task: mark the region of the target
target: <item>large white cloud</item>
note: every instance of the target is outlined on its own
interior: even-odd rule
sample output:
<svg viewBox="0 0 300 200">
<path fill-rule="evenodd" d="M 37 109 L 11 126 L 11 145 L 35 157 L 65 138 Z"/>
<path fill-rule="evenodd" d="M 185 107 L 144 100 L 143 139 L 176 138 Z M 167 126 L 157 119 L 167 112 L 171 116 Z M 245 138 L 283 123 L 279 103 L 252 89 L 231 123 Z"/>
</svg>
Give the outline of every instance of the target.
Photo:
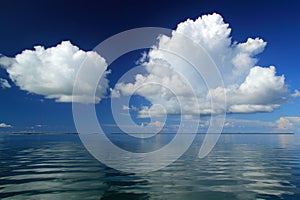
<svg viewBox="0 0 300 200">
<path fill-rule="evenodd" d="M 63 41 L 62 43 L 50 48 L 45 48 L 41 46 L 35 46 L 33 50 L 25 50 L 13 58 L 9 58 L 4 56 L 0 57 L 0 63 L 7 71 L 12 81 L 23 90 L 33 93 L 45 96 L 47 98 L 54 99 L 60 102 L 99 102 L 104 96 L 108 87 L 108 81 L 106 78 L 107 72 L 107 64 L 104 58 L 103 58 L 95 52 L 91 51 L 86 52 L 73 45 L 70 41 Z M 94 74 L 89 74 L 83 75 L 87 78 L 82 78 L 80 85 L 82 86 L 81 90 L 74 95 L 72 95 L 73 89 L 73 84 L 81 64 L 84 60 L 90 67 L 106 71 L 104 77 L 100 82 L 96 92 L 95 98 L 88 95 L 93 89 L 93 84 L 97 79 Z"/>
<path fill-rule="evenodd" d="M 189 19 L 179 24 L 171 36 L 161 35 L 156 46 L 141 58 L 142 64 L 147 74 L 137 74 L 133 82 L 119 82 L 112 91 L 111 97 L 117 97 L 134 93 L 143 96 L 153 104 L 149 107 L 142 107 L 140 111 L 140 117 L 146 117 L 152 114 L 157 115 L 166 113 L 173 114 L 182 113 L 186 115 L 219 113 L 224 111 L 230 113 L 270 112 L 278 108 L 289 97 L 296 97 L 300 95 L 297 89 L 294 94 L 288 94 L 284 76 L 277 76 L 275 66 L 266 67 L 256 66 L 257 60 L 256 55 L 262 52 L 266 46 L 266 42 L 259 38 L 249 38 L 244 42 L 240 43 L 232 40 L 229 26 L 220 15 L 214 14 L 201 16 L 195 20 Z M 5 57 L 0 54 L 0 63 L 7 71 L 12 81 L 23 90 L 63 102 L 99 102 L 105 95 L 108 84 L 106 76 L 109 72 L 104 58 L 92 51 L 84 51 L 73 45 L 68 40 L 54 47 L 48 48 L 37 46 L 32 50 L 25 50 L 13 58 Z M 169 52 L 177 52 L 192 56 L 195 54 L 194 47 L 186 46 L 186 41 L 179 35 L 183 35 L 204 48 L 214 61 L 223 78 L 225 87 L 206 88 L 205 83 L 187 61 Z M 98 79 L 97 75 L 90 73 L 84 74 L 80 83 L 80 89 L 76 95 L 72 94 L 74 80 L 81 64 L 84 59 L 86 64 L 106 72 L 104 78 L 100 80 L 96 93 L 95 99 L 88 94 L 93 93 L 93 83 Z M 225 110 L 216 106 L 212 109 L 210 101 L 212 96 L 214 101 L 221 103 L 224 91 L 227 96 L 227 106 Z M 193 87 L 195 94 L 190 90 L 189 83 Z M 4 79 L 1 86 L 8 86 Z M 214 79 L 213 76 L 204 78 Z M 195 58 L 194 63 L 199 59 Z"/>
<path fill-rule="evenodd" d="M 277 76 L 275 66 L 266 67 L 256 66 L 257 60 L 256 55 L 262 52 L 266 46 L 266 42 L 259 38 L 248 38 L 246 42 L 239 43 L 231 40 L 229 25 L 224 22 L 222 17 L 218 14 L 211 14 L 202 16 L 195 20 L 188 19 L 184 22 L 180 23 L 170 37 L 164 35 L 160 37 L 158 43 L 147 55 L 148 60 L 142 63 L 148 73 L 136 75 L 134 83 L 118 83 L 113 90 L 113 94 L 119 94 L 128 95 L 132 93 L 138 94 L 145 97 L 154 105 L 159 104 L 165 107 L 165 111 L 170 114 L 179 113 L 178 101 L 182 102 L 182 110 L 183 114 L 213 114 L 225 111 L 217 107 L 211 108 L 210 100 L 212 96 L 214 101 L 221 101 L 222 93 L 226 92 L 227 100 L 227 106 L 225 112 L 235 113 L 270 112 L 279 107 L 284 102 L 289 95 L 284 76 Z M 184 41 L 177 34 L 187 37 L 197 44 L 203 47 L 215 62 L 218 69 L 222 75 L 225 87 L 217 87 L 207 90 L 204 86 L 203 82 L 199 81 L 199 75 L 196 75 L 195 71 L 190 70 L 189 63 L 165 51 L 166 50 L 173 52 L 182 52 L 190 55 L 194 54 L 194 47 L 187 48 Z M 151 107 L 143 107 L 140 112 L 141 116 L 146 116 L 145 113 L 156 114 L 160 115 L 160 110 L 153 106 Z M 192 85 L 196 92 L 196 97 L 189 92 L 185 79 Z M 167 92 L 166 88 L 171 89 L 177 95 Z M 207 78 L 214 79 L 214 77 L 204 77 Z M 199 106 L 196 101 L 200 102 Z M 184 75 L 184 79 L 180 76 Z M 153 82 L 156 83 L 153 87 Z"/>
<path fill-rule="evenodd" d="M 287 95 L 288 90 L 284 82 L 284 76 L 276 76 L 276 71 L 274 65 L 268 68 L 264 68 L 256 66 L 256 67 L 251 68 L 249 73 L 242 84 L 238 85 L 237 84 L 228 86 L 225 90 L 226 91 L 228 108 L 228 112 L 235 113 L 240 113 L 265 112 L 270 112 L 275 109 L 279 108 L 282 103 L 286 101 L 284 97 Z M 215 89 L 210 91 L 210 93 L 214 98 L 215 101 L 218 101 L 219 95 L 222 91 L 219 87 Z"/>
</svg>

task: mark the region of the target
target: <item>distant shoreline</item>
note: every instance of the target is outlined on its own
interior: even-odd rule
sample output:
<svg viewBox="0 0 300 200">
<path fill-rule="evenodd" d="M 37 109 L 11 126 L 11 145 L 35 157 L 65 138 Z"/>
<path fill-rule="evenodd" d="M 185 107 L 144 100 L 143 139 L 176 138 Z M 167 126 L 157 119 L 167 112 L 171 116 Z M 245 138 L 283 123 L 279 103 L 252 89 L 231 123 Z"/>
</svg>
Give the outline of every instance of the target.
<svg viewBox="0 0 300 200">
<path fill-rule="evenodd" d="M 263 134 L 285 134 L 292 135 L 296 133 L 291 132 L 231 132 L 233 133 L 229 132 L 224 132 L 220 134 L 260 134 L 260 135 Z M 129 133 L 133 135 L 138 134 L 146 134 L 144 135 L 150 134 L 154 134 L 152 133 Z M 117 132 L 113 132 L 110 134 L 125 134 L 127 133 Z M 159 134 L 177 134 L 175 133 L 156 133 Z M 192 133 L 180 133 L 183 134 L 194 134 Z M 209 134 L 207 133 L 195 133 L 198 134 Z M 208 133 L 211 134 L 218 134 L 220 133 Z"/>
<path fill-rule="evenodd" d="M 9 134 L 37 134 L 35 135 L 42 134 L 79 134 L 76 132 L 12 132 Z"/>
<path fill-rule="evenodd" d="M 282 134 L 287 135 L 293 135 L 296 133 L 290 132 L 231 132 L 225 132 L 220 134 L 226 134 L 227 135 L 232 134 L 239 135 L 237 134 L 243 135 L 247 134 L 258 135 L 265 135 L 269 134 L 272 135 L 276 134 L 278 135 Z M 53 134 L 58 134 L 56 135 L 65 134 L 80 134 L 76 132 L 11 132 L 8 134 L 22 134 L 27 135 L 25 134 L 32 135 L 36 135 Z M 152 133 L 129 133 L 135 135 L 142 134 L 146 134 L 144 135 L 150 134 L 154 134 Z M 109 134 L 125 134 L 127 133 L 117 132 L 113 132 Z M 156 133 L 159 134 L 177 134 L 175 133 Z M 194 134 L 192 133 L 181 133 L 184 134 Z M 209 134 L 207 133 L 196 133 L 199 134 Z M 220 133 L 208 133 L 211 134 L 218 134 Z"/>
</svg>

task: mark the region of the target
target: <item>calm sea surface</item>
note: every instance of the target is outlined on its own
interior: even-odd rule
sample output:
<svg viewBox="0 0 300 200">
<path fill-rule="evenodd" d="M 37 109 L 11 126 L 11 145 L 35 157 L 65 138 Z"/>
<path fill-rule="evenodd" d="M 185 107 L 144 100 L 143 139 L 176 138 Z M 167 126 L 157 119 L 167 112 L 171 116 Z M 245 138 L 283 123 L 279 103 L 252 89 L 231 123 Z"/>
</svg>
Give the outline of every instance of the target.
<svg viewBox="0 0 300 200">
<path fill-rule="evenodd" d="M 300 135 L 267 134 L 223 134 L 213 150 L 204 160 L 196 157 L 204 135 L 198 135 L 190 149 L 178 160 L 162 170 L 143 174 L 133 174 L 123 173 L 107 167 L 93 158 L 82 145 L 78 135 L 72 134 L 48 134 L 42 135 L 0 134 L 0 199 L 79 199 L 201 199 L 205 200 L 214 199 L 218 200 L 227 199 L 231 200 L 238 199 L 300 199 Z M 168 142 L 173 136 L 169 134 L 160 134 L 159 139 L 161 143 Z M 121 137 L 117 135 L 113 137 Z"/>
</svg>

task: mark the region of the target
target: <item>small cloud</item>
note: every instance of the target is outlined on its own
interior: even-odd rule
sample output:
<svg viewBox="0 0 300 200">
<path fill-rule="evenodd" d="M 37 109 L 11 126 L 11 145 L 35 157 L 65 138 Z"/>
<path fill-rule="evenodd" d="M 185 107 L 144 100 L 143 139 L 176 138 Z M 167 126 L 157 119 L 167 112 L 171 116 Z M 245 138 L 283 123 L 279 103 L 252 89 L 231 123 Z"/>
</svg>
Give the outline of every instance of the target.
<svg viewBox="0 0 300 200">
<path fill-rule="evenodd" d="M 164 125 L 164 123 L 159 121 L 154 121 L 156 122 L 152 122 L 148 124 L 148 126 L 161 127 L 165 126 Z"/>
<path fill-rule="evenodd" d="M 0 128 L 12 128 L 14 126 L 4 123 L 0 123 Z"/>
<path fill-rule="evenodd" d="M 39 124 L 34 126 L 40 128 L 46 126 L 44 125 Z"/>
<path fill-rule="evenodd" d="M 11 88 L 11 86 L 7 80 L 2 78 L 0 78 L 0 87 L 3 89 L 7 88 Z"/>
<path fill-rule="evenodd" d="M 124 105 L 123 105 L 122 109 L 125 110 L 130 110 L 130 108 L 128 106 Z"/>
<path fill-rule="evenodd" d="M 115 89 L 110 88 L 110 97 L 113 98 L 119 98 L 120 96 L 120 92 L 117 90 L 113 90 Z"/>
<path fill-rule="evenodd" d="M 300 93 L 297 89 L 293 91 L 295 92 L 291 94 L 292 95 L 290 96 L 295 98 L 300 96 Z"/>
<path fill-rule="evenodd" d="M 125 110 L 133 110 L 133 111 L 138 109 L 134 106 L 128 107 L 130 106 L 123 105 L 122 109 Z"/>
<path fill-rule="evenodd" d="M 142 64 L 146 61 L 147 57 L 148 56 L 146 52 L 143 52 L 141 55 L 140 59 L 136 62 L 137 65 Z"/>
<path fill-rule="evenodd" d="M 46 127 L 46 125 L 39 124 L 35 125 L 28 127 L 28 128 L 33 129 L 37 129 L 41 128 Z"/>
<path fill-rule="evenodd" d="M 225 123 L 224 122 L 223 132 L 272 132 L 276 126 L 276 123 L 275 123 L 271 121 L 256 120 L 252 119 L 240 119 L 231 117 L 227 117 Z"/>
<path fill-rule="evenodd" d="M 257 105 L 245 104 L 247 105 L 241 104 L 243 105 L 234 105 L 230 106 L 229 111 L 229 112 L 236 113 L 247 113 L 264 112 L 271 112 L 275 109 L 279 107 L 280 105 L 275 104 L 269 105 Z"/>
<path fill-rule="evenodd" d="M 296 116 L 287 116 L 285 117 L 280 117 L 280 119 L 276 121 L 277 127 L 278 130 L 283 131 L 293 131 L 298 130 L 299 132 L 300 128 L 300 117 Z"/>
</svg>

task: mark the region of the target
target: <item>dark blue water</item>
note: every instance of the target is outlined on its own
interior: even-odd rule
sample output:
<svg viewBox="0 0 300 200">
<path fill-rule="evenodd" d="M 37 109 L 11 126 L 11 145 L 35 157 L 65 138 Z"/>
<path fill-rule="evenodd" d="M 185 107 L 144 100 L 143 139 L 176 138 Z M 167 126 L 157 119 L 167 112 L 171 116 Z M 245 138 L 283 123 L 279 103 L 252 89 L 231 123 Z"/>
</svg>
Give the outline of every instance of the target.
<svg viewBox="0 0 300 200">
<path fill-rule="evenodd" d="M 81 143 L 78 135 L 72 134 L 21 135 L 5 134 L 0 134 L 0 199 L 140 199 L 231 199 L 300 199 L 300 135 L 273 134 L 267 135 L 254 134 L 244 135 L 230 134 L 222 135 L 213 151 L 205 159 L 199 159 L 197 155 L 203 135 L 198 135 L 194 143 L 188 151 L 177 161 L 164 169 L 154 172 L 142 174 L 131 174 L 119 172 L 100 163 L 91 156 Z M 169 141 L 168 137 L 174 136 L 161 134 L 159 138 L 163 141 Z"/>
</svg>

